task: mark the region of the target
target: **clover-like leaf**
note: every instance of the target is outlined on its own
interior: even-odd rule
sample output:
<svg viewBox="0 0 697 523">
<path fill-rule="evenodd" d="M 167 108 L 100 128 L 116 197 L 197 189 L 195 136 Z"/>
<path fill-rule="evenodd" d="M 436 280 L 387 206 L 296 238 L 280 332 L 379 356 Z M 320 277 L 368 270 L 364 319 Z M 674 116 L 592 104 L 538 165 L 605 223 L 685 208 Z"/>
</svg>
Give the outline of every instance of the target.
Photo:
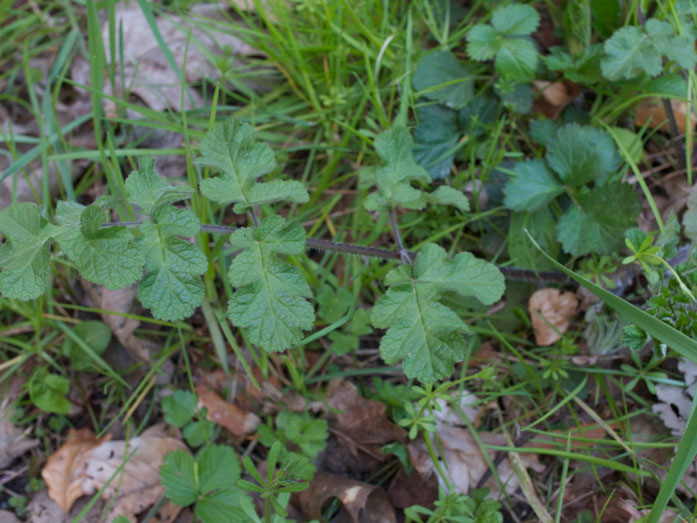
<svg viewBox="0 0 697 523">
<path fill-rule="evenodd" d="M 538 60 L 538 54 L 534 43 L 529 35 L 537 29 L 540 19 L 539 15 L 535 9 L 528 5 L 513 4 L 497 8 L 492 17 L 491 24 L 479 24 L 473 27 L 467 36 L 467 51 L 471 58 L 478 61 L 484 61 L 495 58 L 495 68 L 503 75 L 511 79 L 523 82 L 531 80 L 535 72 Z"/>
<path fill-rule="evenodd" d="M 42 222 L 40 206 L 32 203 L 14 203 L 0 212 L 0 233 L 5 236 L 5 243 L 0 244 L 0 291 L 4 297 L 22 300 L 32 300 L 44 293 L 48 287 L 50 268 L 50 237 L 48 228 Z"/>
<path fill-rule="evenodd" d="M 160 207 L 191 197 L 194 191 L 191 187 L 182 185 L 178 186 L 170 185 L 157 174 L 154 167 L 155 158 L 143 158 L 140 162 L 138 171 L 134 171 L 126 180 L 125 185 L 128 202 L 139 207 L 143 214 L 150 216 Z"/>
<path fill-rule="evenodd" d="M 280 260 L 277 254 L 298 254 L 304 251 L 305 231 L 299 223 L 288 224 L 279 216 L 271 216 L 262 221 L 256 229 L 243 228 L 232 234 L 229 240 L 233 247 L 244 250 L 235 257 L 229 268 L 228 277 L 231 284 L 238 288 L 231 297 L 228 308 L 228 316 L 234 325 L 246 328 L 251 342 L 269 351 L 279 351 L 295 345 L 302 339 L 302 331 L 310 329 L 314 322 L 314 309 L 307 300 L 311 293 L 308 283 L 300 270 L 296 267 Z"/>
<path fill-rule="evenodd" d="M 143 252 L 136 245 L 130 232 L 123 226 L 100 227 L 105 223 L 105 212 L 96 205 L 85 207 L 74 202 L 59 201 L 57 207 L 56 219 L 61 227 L 54 227 L 52 234 L 65 254 L 76 266 L 81 276 L 89 281 L 103 285 L 109 289 L 117 289 L 129 286 L 140 278 L 145 260 Z"/>
<path fill-rule="evenodd" d="M 208 260 L 197 246 L 178 236 L 194 236 L 200 229 L 200 222 L 191 211 L 163 205 L 154 212 L 154 221 L 146 221 L 139 228 L 143 234 L 138 240 L 138 245 L 144 253 L 146 274 L 138 285 L 138 294 L 144 306 L 151 309 L 155 317 L 165 320 L 179 320 L 191 315 L 196 307 L 201 304 L 204 293 L 204 287 L 200 277 L 208 268 Z"/>
<path fill-rule="evenodd" d="M 427 171 L 415 162 L 412 150 L 413 142 L 409 131 L 402 127 L 397 127 L 380 134 L 375 140 L 374 145 L 377 153 L 384 162 L 379 166 L 370 166 L 361 170 L 359 174 L 361 187 L 366 188 L 377 186 L 378 191 L 370 194 L 366 200 L 365 205 L 366 209 L 373 211 L 378 210 L 385 210 L 397 206 L 412 209 L 422 209 L 426 202 L 422 191 L 411 186 L 410 182 L 416 180 L 424 182 L 430 182 L 431 178 Z"/>
<path fill-rule="evenodd" d="M 206 198 L 223 204 L 235 203 L 235 212 L 242 212 L 254 205 L 285 200 L 301 203 L 308 202 L 309 196 L 303 185 L 297 181 L 284 181 L 278 180 L 267 183 L 256 182 L 257 178 L 270 172 L 275 168 L 276 162 L 271 148 L 266 144 L 256 143 L 252 126 L 237 120 L 229 120 L 213 127 L 199 145 L 201 156 L 195 163 L 212 167 L 221 171 L 220 177 L 204 179 L 200 184 L 201 191 Z"/>
<path fill-rule="evenodd" d="M 504 289 L 504 278 L 494 265 L 476 258 L 470 253 L 460 253 L 452 260 L 448 260 L 445 250 L 434 244 L 426 244 L 418 253 L 413 266 L 402 266 L 390 272 L 386 279 L 389 289 L 375 304 L 372 314 L 372 322 L 375 327 L 388 329 L 380 344 L 381 357 L 390 365 L 403 359 L 403 369 L 408 378 L 416 378 L 424 382 L 432 382 L 449 376 L 452 372 L 454 363 L 464 359 L 466 346 L 462 335 L 470 331 L 454 311 L 439 301 L 444 292 L 453 292 L 466 297 L 474 297 L 486 304 L 491 304 L 500 298 Z"/>
</svg>

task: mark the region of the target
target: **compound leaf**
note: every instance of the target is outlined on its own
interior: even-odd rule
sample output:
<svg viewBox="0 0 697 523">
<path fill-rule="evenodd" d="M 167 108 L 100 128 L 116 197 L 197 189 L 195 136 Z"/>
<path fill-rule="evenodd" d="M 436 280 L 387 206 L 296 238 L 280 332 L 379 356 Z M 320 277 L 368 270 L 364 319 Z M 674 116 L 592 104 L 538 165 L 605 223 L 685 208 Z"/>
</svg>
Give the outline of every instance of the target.
<svg viewBox="0 0 697 523">
<path fill-rule="evenodd" d="M 421 209 L 425 204 L 422 192 L 409 184 L 413 179 L 429 183 L 431 178 L 427 171 L 415 162 L 412 150 L 413 146 L 412 138 L 408 130 L 403 127 L 396 127 L 379 135 L 375 140 L 374 145 L 377 153 L 383 161 L 382 166 L 371 166 L 363 169 L 359 172 L 361 187 L 366 188 L 373 186 L 377 186 L 379 192 L 370 194 L 365 203 L 366 210 L 385 210 L 395 206 L 399 206 L 412 209 Z"/>
<path fill-rule="evenodd" d="M 531 80 L 537 67 L 538 55 L 535 45 L 529 35 L 537 29 L 540 19 L 539 15 L 533 7 L 527 5 L 513 4 L 496 9 L 494 13 L 490 24 L 478 24 L 467 34 L 467 52 L 474 60 L 483 61 L 495 58 L 495 69 L 508 78 L 524 82 Z"/>
<path fill-rule="evenodd" d="M 238 288 L 231 297 L 228 308 L 228 316 L 235 325 L 246 328 L 251 342 L 269 351 L 279 351 L 295 345 L 302 339 L 302 331 L 310 329 L 314 322 L 314 309 L 306 299 L 312 295 L 309 286 L 300 269 L 280 260 L 276 254 L 298 254 L 304 251 L 305 231 L 299 223 L 288 224 L 279 216 L 271 216 L 262 221 L 256 229 L 244 228 L 234 232 L 229 239 L 232 247 L 245 249 L 235 257 L 229 268 L 228 277 L 231 284 Z"/>
<path fill-rule="evenodd" d="M 61 227 L 54 227 L 52 233 L 63 251 L 76 266 L 81 276 L 89 281 L 103 285 L 109 289 L 117 289 L 127 287 L 139 279 L 142 274 L 142 267 L 145 261 L 143 253 L 134 242 L 131 234 L 125 227 L 115 226 L 100 228 L 105 222 L 105 212 L 96 205 L 85 207 L 74 202 L 58 201 L 56 219 Z"/>
<path fill-rule="evenodd" d="M 167 183 L 156 172 L 154 168 L 154 158 L 143 158 L 140 162 L 139 171 L 135 171 L 127 178 L 125 184 L 128 203 L 138 206 L 143 214 L 150 216 L 160 207 L 188 198 L 193 194 L 194 190 L 188 186 L 174 186 Z"/>
<path fill-rule="evenodd" d="M 220 169 L 221 173 L 219 177 L 206 179 L 200 182 L 200 190 L 206 198 L 223 204 L 236 203 L 235 212 L 242 212 L 253 205 L 285 200 L 301 203 L 309 201 L 309 196 L 301 183 L 296 181 L 257 183 L 255 179 L 272 171 L 276 165 L 273 152 L 267 144 L 256 143 L 252 126 L 237 120 L 229 120 L 213 127 L 199 145 L 201 156 L 195 163 Z"/>
<path fill-rule="evenodd" d="M 548 146 L 546 159 L 550 166 L 559 176 L 563 183 L 575 186 L 579 186 L 603 177 L 619 167 L 619 157 L 613 140 L 606 132 L 589 126 L 582 126 L 575 123 L 571 123 L 561 128 L 556 137 Z"/>
<path fill-rule="evenodd" d="M 416 378 L 424 382 L 431 382 L 444 378 L 452 373 L 454 363 L 462 360 L 465 353 L 465 342 L 461 335 L 470 331 L 454 311 L 438 301 L 444 292 L 454 292 L 462 296 L 475 297 L 485 304 L 491 304 L 500 298 L 504 289 L 504 279 L 496 267 L 467 253 L 460 253 L 452 260 L 448 260 L 445 250 L 434 244 L 426 244 L 419 252 L 413 266 L 402 266 L 390 272 L 386 279 L 389 289 L 376 303 L 372 312 L 372 322 L 375 327 L 388 329 L 380 344 L 381 357 L 390 365 L 402 360 L 405 374 L 410 378 Z"/>
<path fill-rule="evenodd" d="M 510 178 L 504 189 L 504 202 L 507 207 L 516 211 L 532 211 L 544 206 L 564 191 L 564 187 L 540 159 L 529 159 L 524 162 L 517 163 L 513 169 L 515 176 Z"/>
<path fill-rule="evenodd" d="M 152 221 L 146 221 L 139 228 L 143 234 L 138 240 L 138 245 L 144 253 L 146 274 L 138 285 L 138 294 L 144 306 L 151 309 L 154 316 L 160 319 L 174 321 L 190 316 L 201 303 L 204 295 L 204 286 L 199 276 L 207 270 L 208 260 L 196 245 L 178 237 L 195 235 L 200 229 L 200 222 L 191 211 L 164 206 L 156 210 Z"/>
<path fill-rule="evenodd" d="M 559 221 L 557 225 L 557 238 L 562 244 L 565 251 L 576 257 L 592 251 L 601 254 L 609 255 L 621 249 L 624 243 L 623 232 L 635 223 L 641 207 L 638 197 L 630 184 L 614 182 L 596 188 L 589 192 L 578 197 L 578 205 L 572 205 Z"/>
<path fill-rule="evenodd" d="M 49 285 L 50 263 L 50 236 L 47 227 L 42 223 L 40 206 L 32 203 L 15 203 L 0 211 L 0 232 L 5 236 L 6 242 L 0 245 L 0 292 L 4 297 L 22 300 L 33 300 L 45 292 Z"/>
<path fill-rule="evenodd" d="M 166 496 L 175 504 L 181 506 L 187 506 L 195 502 L 197 498 L 197 489 L 196 466 L 194 458 L 188 452 L 181 450 L 177 450 L 167 454 L 164 458 L 160 470 L 160 476 Z"/>
<path fill-rule="evenodd" d="M 677 35 L 669 23 L 651 18 L 645 24 L 645 33 L 639 28 L 632 26 L 624 27 L 616 31 L 605 43 L 604 49 L 606 55 L 601 64 L 603 75 L 609 80 L 632 79 L 644 73 L 652 77 L 663 73 L 663 65 L 662 56 L 666 56 L 682 67 L 689 69 L 693 68 L 697 62 L 697 55 L 694 49 L 694 40 L 685 35 Z"/>
</svg>

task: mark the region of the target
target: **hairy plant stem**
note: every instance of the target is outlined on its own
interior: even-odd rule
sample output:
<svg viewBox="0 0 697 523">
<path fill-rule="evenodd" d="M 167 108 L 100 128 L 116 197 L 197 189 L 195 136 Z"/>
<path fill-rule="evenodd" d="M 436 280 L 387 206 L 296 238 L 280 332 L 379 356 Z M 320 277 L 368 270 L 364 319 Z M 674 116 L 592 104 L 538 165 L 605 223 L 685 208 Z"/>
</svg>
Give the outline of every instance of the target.
<svg viewBox="0 0 697 523">
<path fill-rule="evenodd" d="M 399 254 L 402 261 L 407 264 L 411 264 L 413 259 L 410 252 L 405 248 L 399 230 L 399 226 L 397 221 L 395 212 L 394 208 L 390 208 L 389 212 L 389 216 L 392 229 L 395 240 L 397 244 Z"/>
<path fill-rule="evenodd" d="M 405 254 L 411 262 L 417 253 L 405 249 L 401 252 L 381 248 L 336 242 L 329 240 L 313 238 L 306 238 L 306 247 L 310 249 L 336 252 L 394 260 L 404 261 Z M 572 283 L 564 273 L 553 271 L 539 271 L 496 265 L 506 278 L 515 280 L 557 283 Z M 205 232 L 221 234 L 231 234 L 239 228 L 226 226 L 202 224 L 200 229 Z M 104 227 L 117 226 L 136 227 L 142 224 L 142 220 L 129 222 L 112 222 L 101 226 Z"/>
</svg>

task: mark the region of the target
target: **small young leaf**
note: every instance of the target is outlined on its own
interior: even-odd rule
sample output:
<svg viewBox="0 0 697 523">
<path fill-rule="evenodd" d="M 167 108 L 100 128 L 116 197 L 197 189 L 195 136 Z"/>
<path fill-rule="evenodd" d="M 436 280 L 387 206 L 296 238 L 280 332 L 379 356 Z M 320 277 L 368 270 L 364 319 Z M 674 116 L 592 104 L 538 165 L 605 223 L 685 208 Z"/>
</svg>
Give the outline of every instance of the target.
<svg viewBox="0 0 697 523">
<path fill-rule="evenodd" d="M 197 498 L 195 463 L 194 458 L 187 452 L 180 450 L 168 453 L 164 458 L 160 470 L 160 477 L 162 481 L 162 485 L 165 490 L 165 495 L 175 504 L 181 506 L 187 506 L 195 502 Z"/>
<path fill-rule="evenodd" d="M 204 293 L 204 286 L 199 276 L 207 270 L 208 260 L 196 245 L 177 236 L 192 236 L 200 230 L 200 223 L 192 212 L 163 205 L 154 212 L 154 220 L 145 222 L 139 228 L 143 234 L 138 240 L 138 245 L 145 254 L 145 265 L 146 273 L 138 286 L 138 294 L 144 306 L 151 309 L 155 317 L 166 320 L 179 320 L 191 315 L 196 307 L 201 304 Z"/>
<path fill-rule="evenodd" d="M 512 4 L 495 10 L 490 24 L 478 24 L 467 34 L 467 52 L 474 60 L 483 61 L 495 58 L 495 69 L 507 77 L 522 82 L 531 80 L 536 69 L 538 58 L 537 50 L 529 35 L 536 30 L 539 24 L 540 18 L 535 9 L 528 5 Z"/>
<path fill-rule="evenodd" d="M 195 413 L 197 401 L 196 396 L 190 392 L 182 390 L 176 390 L 173 394 L 162 399 L 162 406 L 164 418 L 166 422 L 178 428 L 182 428 L 191 421 Z"/>
<path fill-rule="evenodd" d="M 443 293 L 450 291 L 465 296 L 472 296 L 489 305 L 500 298 L 504 289 L 504 279 L 496 267 L 467 253 L 460 253 L 452 261 L 447 259 L 445 250 L 435 244 L 426 244 L 418 253 L 413 267 L 402 266 L 390 272 L 385 278 L 390 290 L 375 303 L 372 314 L 372 322 L 375 327 L 388 329 L 380 344 L 381 357 L 390 365 L 402 359 L 405 374 L 410 378 L 416 378 L 424 382 L 431 382 L 444 378 L 452 372 L 454 363 L 463 359 L 465 352 L 465 343 L 461 335 L 470 331 L 455 312 L 438 301 Z"/>
<path fill-rule="evenodd" d="M 504 202 L 507 207 L 516 211 L 533 211 L 547 204 L 564 191 L 564 187 L 554 175 L 546 166 L 542 160 L 536 159 L 529 159 L 524 162 L 517 163 L 513 169 L 515 176 L 510 178 L 504 189 Z"/>
<path fill-rule="evenodd" d="M 423 93 L 426 98 L 440 102 L 457 109 L 468 103 L 473 96 L 474 80 L 474 74 L 470 67 L 460 62 L 450 51 L 435 51 L 424 56 L 417 67 L 413 79 L 413 88 L 420 91 L 429 90 Z"/>
<path fill-rule="evenodd" d="M 45 411 L 60 414 L 67 414 L 70 410 L 72 406 L 71 402 L 65 397 L 68 393 L 70 389 L 70 382 L 61 376 L 53 374 L 49 374 L 46 366 L 41 366 L 36 369 L 27 383 L 30 398 L 33 404 Z"/>
<path fill-rule="evenodd" d="M 443 205 L 451 205 L 463 212 L 470 211 L 469 202 L 463 192 L 446 185 L 442 185 L 432 192 L 425 195 L 427 201 Z"/>
<path fill-rule="evenodd" d="M 135 245 L 132 234 L 124 227 L 115 227 L 99 228 L 105 221 L 104 211 L 95 205 L 85 207 L 74 202 L 58 201 L 56 219 L 62 227 L 55 227 L 52 234 L 70 260 L 75 263 L 81 276 L 89 281 L 103 285 L 109 289 L 117 289 L 129 286 L 141 277 L 144 260 L 143 252 Z"/>
<path fill-rule="evenodd" d="M 45 292 L 49 284 L 50 247 L 48 230 L 41 222 L 41 210 L 38 205 L 31 203 L 14 203 L 0 211 L 0 232 L 6 237 L 6 242 L 0 245 L 0 293 L 7 298 L 12 298 L 22 300 L 33 300 Z"/>
<path fill-rule="evenodd" d="M 251 342 L 269 351 L 279 351 L 295 345 L 302 339 L 302 331 L 312 328 L 314 321 L 314 309 L 306 299 L 312 295 L 308 284 L 301 271 L 296 267 L 281 261 L 276 254 L 297 254 L 304 251 L 305 233 L 301 225 L 296 223 L 288 224 L 279 216 L 271 216 L 262 221 L 256 229 L 243 228 L 232 234 L 229 240 L 233 247 L 244 249 L 231 263 L 228 274 L 229 283 L 238 288 L 231 297 L 228 308 L 228 316 L 235 325 L 246 328 Z"/>
<path fill-rule="evenodd" d="M 220 177 L 204 179 L 200 184 L 201 191 L 206 198 L 221 203 L 236 203 L 235 212 L 242 212 L 253 205 L 285 200 L 301 203 L 308 202 L 309 196 L 303 185 L 297 181 L 276 181 L 268 183 L 257 183 L 256 179 L 274 169 L 276 165 L 273 153 L 268 145 L 255 143 L 253 127 L 236 120 L 229 120 L 213 127 L 200 144 L 201 157 L 195 163 L 216 168 L 222 171 Z"/>
<path fill-rule="evenodd" d="M 91 320 L 80 322 L 71 330 L 86 343 L 96 354 L 101 355 L 107 347 L 111 340 L 112 334 L 110 327 L 101 321 Z M 70 358 L 72 368 L 76 370 L 87 370 L 94 362 L 81 346 L 68 336 L 66 338 L 62 345 L 62 352 Z"/>
<path fill-rule="evenodd" d="M 161 176 L 157 174 L 154 168 L 155 158 L 143 158 L 139 165 L 139 171 L 134 171 L 125 181 L 126 195 L 128 202 L 139 207 L 142 213 L 152 217 L 154 213 L 160 207 L 191 197 L 194 191 L 190 186 L 173 186 L 164 181 Z"/>
<path fill-rule="evenodd" d="M 596 188 L 586 194 L 579 196 L 577 205 L 572 205 L 559 221 L 557 225 L 557 236 L 565 251 L 574 256 L 578 256 L 592 252 L 609 255 L 623 247 L 624 241 L 622 235 L 625 230 L 634 224 L 639 214 L 641 207 L 637 194 L 629 184 L 617 182 L 613 182 Z"/>
<path fill-rule="evenodd" d="M 359 172 L 361 187 L 366 188 L 377 186 L 379 192 L 370 194 L 365 203 L 365 208 L 372 211 L 379 210 L 387 210 L 392 207 L 399 206 L 410 209 L 420 209 L 424 207 L 425 203 L 422 192 L 409 184 L 413 179 L 427 183 L 432 179 L 427 172 L 413 160 L 413 142 L 409 131 L 402 127 L 397 127 L 380 134 L 375 140 L 374 145 L 377 153 L 383 161 L 382 166 L 371 166 L 363 169 Z"/>
</svg>

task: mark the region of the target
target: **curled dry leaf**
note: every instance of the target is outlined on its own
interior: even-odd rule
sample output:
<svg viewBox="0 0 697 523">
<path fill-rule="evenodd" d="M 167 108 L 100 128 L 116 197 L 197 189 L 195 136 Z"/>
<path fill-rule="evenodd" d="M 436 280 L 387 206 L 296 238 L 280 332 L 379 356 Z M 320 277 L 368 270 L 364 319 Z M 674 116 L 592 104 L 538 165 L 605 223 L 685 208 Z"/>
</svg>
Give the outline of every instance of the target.
<svg viewBox="0 0 697 523">
<path fill-rule="evenodd" d="M 560 339 L 560 335 L 566 331 L 573 316 L 576 312 L 578 307 L 578 299 L 573 293 L 551 288 L 537 290 L 531 297 L 528 305 L 537 344 L 541 346 L 551 345 Z"/>
<path fill-rule="evenodd" d="M 255 431 L 261 421 L 257 415 L 251 412 L 244 411 L 235 405 L 224 400 L 214 391 L 204 384 L 197 384 L 196 391 L 199 401 L 199 407 L 207 407 L 207 418 L 211 421 L 227 429 L 229 432 L 238 437 L 242 437 Z"/>
<path fill-rule="evenodd" d="M 664 131 L 670 132 L 670 129 L 666 112 L 665 107 L 661 98 L 647 98 L 637 106 L 635 116 L 635 126 L 642 127 L 648 122 L 648 128 L 659 128 Z M 680 133 L 684 133 L 687 128 L 687 107 L 686 102 L 675 99 L 670 99 L 670 103 L 675 117 L 677 129 Z M 694 114 L 691 119 L 693 129 L 695 124 Z"/>
<path fill-rule="evenodd" d="M 388 523 L 397 522 L 395 512 L 383 490 L 379 487 L 322 471 L 318 471 L 307 489 L 298 495 L 299 502 L 303 511 L 309 518 L 318 520 L 322 519 L 322 510 L 332 498 L 338 498 L 342 504 L 341 512 L 334 520 L 338 522 L 363 523 Z"/>
<path fill-rule="evenodd" d="M 556 119 L 563 110 L 581 91 L 581 87 L 577 84 L 562 80 L 553 82 L 545 81 L 537 81 L 533 82 L 535 89 L 542 95 L 534 101 L 533 112 L 539 112 L 551 119 Z"/>
<path fill-rule="evenodd" d="M 386 412 L 386 406 L 381 402 L 364 398 L 359 394 L 357 388 L 352 383 L 342 380 L 332 380 L 327 396 L 327 403 L 330 408 L 341 411 L 336 417 L 336 421 L 333 428 L 361 448 L 377 456 L 381 456 L 380 449 L 382 445 L 396 441 L 404 442 L 406 438 L 405 431 L 387 419 Z"/>
<path fill-rule="evenodd" d="M 32 428 L 22 429 L 15 427 L 11 420 L 11 408 L 10 397 L 6 396 L 0 404 L 0 469 L 7 467 L 12 461 L 38 445 L 39 441 L 35 439 L 30 439 L 26 436 L 31 432 Z"/>
<path fill-rule="evenodd" d="M 111 500 L 112 509 L 109 515 L 109 521 L 120 515 L 132 518 L 162 498 L 164 490 L 160 483 L 159 468 L 165 455 L 174 450 L 186 450 L 186 446 L 177 438 L 165 434 L 163 425 L 156 425 L 147 430 L 140 436 L 127 441 L 109 441 L 108 436 L 99 439 L 88 429 L 71 430 L 66 441 L 60 449 L 49 458 L 42 472 L 42 476 L 47 485 L 49 495 L 66 514 L 77 498 L 86 495 L 92 495 L 109 483 L 102 493 L 102 498 Z M 172 522 L 179 511 L 179 506 L 166 506 L 159 513 L 160 521 Z"/>
</svg>

